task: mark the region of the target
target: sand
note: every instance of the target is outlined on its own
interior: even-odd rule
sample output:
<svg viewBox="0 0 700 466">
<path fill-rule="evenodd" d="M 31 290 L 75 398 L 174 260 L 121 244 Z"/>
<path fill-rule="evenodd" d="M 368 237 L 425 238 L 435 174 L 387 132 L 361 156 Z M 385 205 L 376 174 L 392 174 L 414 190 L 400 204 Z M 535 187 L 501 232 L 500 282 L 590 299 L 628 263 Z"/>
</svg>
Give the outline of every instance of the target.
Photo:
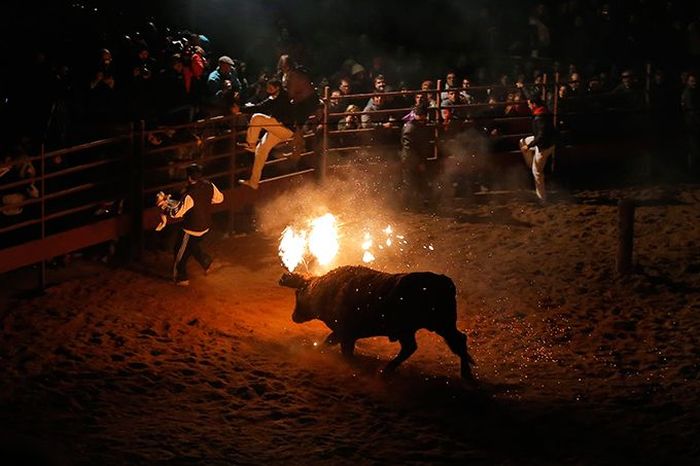
<svg viewBox="0 0 700 466">
<path fill-rule="evenodd" d="M 42 297 L 12 299 L 0 315 L 0 416 L 3 447 L 38 464 L 120 465 L 337 464 L 700 464 L 700 357 L 700 186 L 561 193 L 545 208 L 534 203 L 530 192 L 485 193 L 435 215 L 414 213 L 398 216 L 407 241 L 406 259 L 381 258 L 372 266 L 387 271 L 430 270 L 451 276 L 458 286 L 459 328 L 467 332 L 479 382 L 475 388 L 459 382 L 458 361 L 438 336 L 422 330 L 418 335 L 418 352 L 391 377 L 380 376 L 380 369 L 399 349 L 385 338 L 360 340 L 355 362 L 342 359 L 338 347 L 326 348 L 321 343 L 328 332 L 321 322 L 294 324 L 290 318 L 294 302 L 293 290 L 276 286 L 282 271 L 276 254 L 277 238 L 260 232 L 226 239 L 214 231 L 206 244 L 217 258 L 219 269 L 207 277 L 192 263 L 190 288 L 175 287 L 163 279 L 170 267 L 170 253 L 148 252 L 142 264 L 122 269 L 78 261 L 70 266 L 83 272 L 46 290 Z M 636 216 L 635 273 L 623 278 L 615 274 L 617 199 L 624 196 L 642 200 Z"/>
</svg>

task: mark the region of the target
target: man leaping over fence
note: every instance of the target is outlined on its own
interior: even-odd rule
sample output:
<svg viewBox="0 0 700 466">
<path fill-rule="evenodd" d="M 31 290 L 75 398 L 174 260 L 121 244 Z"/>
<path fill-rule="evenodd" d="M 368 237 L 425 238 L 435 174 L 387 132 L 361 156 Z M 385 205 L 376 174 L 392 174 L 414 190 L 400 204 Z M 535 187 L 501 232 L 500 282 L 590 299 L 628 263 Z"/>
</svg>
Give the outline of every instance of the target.
<svg viewBox="0 0 700 466">
<path fill-rule="evenodd" d="M 315 113 L 319 105 L 319 100 L 316 94 L 307 71 L 301 67 L 297 67 L 288 73 L 287 90 L 283 89 L 280 81 L 274 79 L 269 81 L 267 85 L 268 98 L 258 105 L 248 108 L 259 111 L 252 115 L 246 136 L 246 142 L 242 144 L 243 148 L 255 154 L 251 175 L 248 180 L 239 180 L 240 183 L 254 189 L 258 188 L 264 166 L 270 152 L 277 144 L 294 138 L 303 141 L 303 126 L 309 117 Z M 295 153 L 300 152 L 299 144 L 295 143 Z M 266 131 L 265 135 L 259 140 L 262 129 Z"/>
</svg>

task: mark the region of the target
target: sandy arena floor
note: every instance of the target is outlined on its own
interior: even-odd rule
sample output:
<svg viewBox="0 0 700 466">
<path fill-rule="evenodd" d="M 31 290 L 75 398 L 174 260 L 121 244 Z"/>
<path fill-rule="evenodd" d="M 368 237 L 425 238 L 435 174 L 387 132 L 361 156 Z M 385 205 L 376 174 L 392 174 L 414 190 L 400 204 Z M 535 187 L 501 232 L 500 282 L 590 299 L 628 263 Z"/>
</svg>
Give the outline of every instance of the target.
<svg viewBox="0 0 700 466">
<path fill-rule="evenodd" d="M 165 280 L 172 260 L 168 252 L 149 252 L 143 264 L 122 270 L 93 263 L 75 263 L 79 276 L 50 288 L 43 297 L 10 300 L 0 315 L 0 367 L 0 415 L 2 443 L 16 455 L 37 459 L 36 464 L 123 465 L 332 464 L 496 464 L 503 465 L 700 464 L 700 344 L 700 187 L 583 192 L 560 197 L 543 209 L 531 203 L 531 193 L 488 194 L 438 215 L 414 213 L 399 216 L 400 227 L 407 239 L 407 256 L 376 261 L 375 267 L 390 271 L 431 270 L 452 276 L 458 287 L 459 327 L 468 332 L 479 387 L 464 387 L 458 379 L 458 361 L 438 336 L 422 330 L 418 336 L 419 351 L 389 379 L 377 373 L 399 348 L 384 338 L 360 340 L 355 363 L 341 359 L 338 348 L 319 345 L 328 332 L 321 323 L 292 324 L 293 291 L 276 285 L 282 272 L 277 255 L 277 237 L 259 234 L 223 239 L 215 231 L 207 243 L 221 267 L 206 278 L 192 262 L 190 288 L 176 288 Z M 625 278 L 616 277 L 614 260 L 617 226 L 616 198 L 629 195 L 643 201 L 636 214 L 636 258 L 639 272 Z"/>
</svg>

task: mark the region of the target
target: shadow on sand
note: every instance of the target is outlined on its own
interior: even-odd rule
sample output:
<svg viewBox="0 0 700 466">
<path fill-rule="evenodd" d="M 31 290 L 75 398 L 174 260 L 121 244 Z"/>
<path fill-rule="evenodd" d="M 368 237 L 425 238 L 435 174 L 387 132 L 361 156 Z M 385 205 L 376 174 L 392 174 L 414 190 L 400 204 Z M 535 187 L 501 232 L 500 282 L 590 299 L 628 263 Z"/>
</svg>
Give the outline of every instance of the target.
<svg viewBox="0 0 700 466">
<path fill-rule="evenodd" d="M 445 443 L 455 448 L 469 446 L 469 455 L 479 450 L 489 464 L 635 464 L 668 464 L 673 454 L 652 449 L 640 443 L 639 436 L 634 434 L 644 426 L 630 425 L 623 431 L 609 425 L 611 414 L 602 412 L 600 406 L 564 400 L 503 399 L 502 395 L 517 397 L 524 387 L 518 384 L 501 384 L 477 379 L 477 384 L 465 383 L 455 377 L 431 376 L 427 378 L 408 367 L 400 367 L 395 374 L 387 376 L 374 375 L 384 381 L 385 389 L 382 396 L 387 404 L 412 418 L 416 425 L 430 426 L 430 430 L 436 430 Z M 369 375 L 378 374 L 386 362 L 367 356 L 358 355 L 346 363 Z"/>
</svg>

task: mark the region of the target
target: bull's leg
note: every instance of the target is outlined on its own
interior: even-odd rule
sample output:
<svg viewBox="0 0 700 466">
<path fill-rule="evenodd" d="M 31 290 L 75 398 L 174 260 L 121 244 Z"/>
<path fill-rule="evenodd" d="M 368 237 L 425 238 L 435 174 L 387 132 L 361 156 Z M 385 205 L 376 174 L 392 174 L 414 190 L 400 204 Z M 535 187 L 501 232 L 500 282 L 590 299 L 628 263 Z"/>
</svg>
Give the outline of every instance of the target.
<svg viewBox="0 0 700 466">
<path fill-rule="evenodd" d="M 384 369 L 384 373 L 390 373 L 394 371 L 397 367 L 407 359 L 415 352 L 417 348 L 417 344 L 415 338 L 415 334 L 410 334 L 399 337 L 399 341 L 401 345 L 400 351 L 395 358 L 388 363 Z"/>
<path fill-rule="evenodd" d="M 334 332 L 331 332 L 326 338 L 324 342 L 325 345 L 332 346 L 337 344 L 340 343 L 340 339 L 338 335 Z"/>
<path fill-rule="evenodd" d="M 341 341 L 341 351 L 343 355 L 344 356 L 348 358 L 352 357 L 354 353 L 356 339 L 345 339 Z"/>
<path fill-rule="evenodd" d="M 461 365 L 461 376 L 464 380 L 468 380 L 470 381 L 474 379 L 473 375 L 471 371 L 471 366 L 474 362 L 467 349 L 467 336 L 455 328 L 445 331 L 438 331 L 437 333 L 442 336 L 453 353 L 460 357 Z"/>
</svg>

